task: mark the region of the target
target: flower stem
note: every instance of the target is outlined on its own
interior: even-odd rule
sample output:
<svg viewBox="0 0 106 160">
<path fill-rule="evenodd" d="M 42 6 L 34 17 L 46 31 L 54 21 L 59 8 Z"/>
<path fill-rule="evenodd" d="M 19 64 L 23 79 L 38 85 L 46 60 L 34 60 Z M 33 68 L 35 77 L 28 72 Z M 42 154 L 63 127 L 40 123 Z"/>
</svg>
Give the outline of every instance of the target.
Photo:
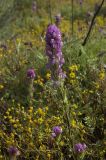
<svg viewBox="0 0 106 160">
<path fill-rule="evenodd" d="M 71 17 L 72 21 L 71 24 L 72 22 L 72 35 L 73 37 L 74 29 L 74 0 L 71 0 L 72 8 L 72 13 Z"/>
<path fill-rule="evenodd" d="M 50 20 L 50 21 L 52 25 L 52 9 L 51 4 L 51 0 L 49 0 L 49 4 L 48 7 Z"/>
</svg>

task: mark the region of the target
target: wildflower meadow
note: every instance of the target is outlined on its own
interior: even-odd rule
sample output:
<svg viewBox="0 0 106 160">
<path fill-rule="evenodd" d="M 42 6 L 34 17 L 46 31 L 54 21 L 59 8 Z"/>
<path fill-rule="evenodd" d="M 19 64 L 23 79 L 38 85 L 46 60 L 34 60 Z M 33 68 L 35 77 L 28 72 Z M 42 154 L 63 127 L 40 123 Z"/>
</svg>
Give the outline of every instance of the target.
<svg viewBox="0 0 106 160">
<path fill-rule="evenodd" d="M 104 0 L 0 0 L 0 160 L 106 160 L 106 1 Z"/>
</svg>

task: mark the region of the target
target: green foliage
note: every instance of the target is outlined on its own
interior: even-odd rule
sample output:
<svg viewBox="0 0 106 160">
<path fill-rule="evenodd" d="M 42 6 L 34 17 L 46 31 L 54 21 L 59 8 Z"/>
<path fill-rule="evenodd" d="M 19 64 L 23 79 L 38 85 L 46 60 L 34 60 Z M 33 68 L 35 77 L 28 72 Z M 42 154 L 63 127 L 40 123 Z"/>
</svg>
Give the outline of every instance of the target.
<svg viewBox="0 0 106 160">
<path fill-rule="evenodd" d="M 92 33 L 86 46 L 82 46 L 83 39 L 84 39 L 89 26 L 88 25 L 85 18 L 85 14 L 88 9 L 92 10 L 94 6 L 90 4 L 95 2 L 94 1 L 84 2 L 82 8 L 75 2 L 74 17 L 74 35 L 71 34 L 71 24 L 70 20 L 71 14 L 71 1 L 62 0 L 59 6 L 57 1 L 51 0 L 52 18 L 59 12 L 61 11 L 62 19 L 60 26 L 63 42 L 63 50 L 62 50 L 65 61 L 63 69 L 66 74 L 66 79 L 55 82 L 51 79 L 51 71 L 47 69 L 46 65 L 47 63 L 47 58 L 45 54 L 45 34 L 46 28 L 50 20 L 49 6 L 48 1 L 37 0 L 37 12 L 32 12 L 32 0 L 5 0 L 1 3 L 2 5 L 0 15 L 1 24 L 0 25 L 0 74 L 0 159 L 27 160 L 83 160 L 93 159 L 94 160 L 104 160 L 106 153 L 105 126 L 106 94 L 106 69 L 105 65 L 106 61 L 105 54 L 106 56 L 106 41 L 105 26 L 106 18 L 102 16 L 97 17 Z M 78 143 L 86 144 L 87 148 L 82 152 L 76 152 L 75 147 Z M 31 68 L 35 70 L 35 78 L 29 79 L 27 75 L 27 70 Z M 53 137 L 53 127 L 58 126 L 61 128 L 62 132 L 55 137 Z M 9 150 L 10 146 L 18 148 L 19 153 L 13 155 L 9 154 Z M 102 28 L 102 31 L 98 31 Z"/>
</svg>

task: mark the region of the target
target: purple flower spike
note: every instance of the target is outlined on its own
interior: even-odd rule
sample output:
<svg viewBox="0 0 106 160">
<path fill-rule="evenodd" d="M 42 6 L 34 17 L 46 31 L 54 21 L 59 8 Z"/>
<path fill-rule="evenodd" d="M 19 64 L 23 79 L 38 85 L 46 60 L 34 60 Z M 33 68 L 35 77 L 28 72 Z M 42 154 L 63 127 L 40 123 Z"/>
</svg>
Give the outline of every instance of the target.
<svg viewBox="0 0 106 160">
<path fill-rule="evenodd" d="M 37 6 L 36 1 L 33 1 L 32 6 L 32 11 L 35 12 L 37 8 Z"/>
<path fill-rule="evenodd" d="M 61 20 L 61 14 L 57 14 L 55 17 L 55 22 L 57 26 L 60 24 Z"/>
<path fill-rule="evenodd" d="M 35 78 L 35 73 L 34 69 L 28 69 L 27 73 L 27 77 L 33 79 Z"/>
<path fill-rule="evenodd" d="M 83 0 L 79 0 L 80 5 L 84 4 L 83 3 Z"/>
<path fill-rule="evenodd" d="M 16 156 L 20 155 L 20 153 L 17 147 L 12 146 L 11 145 L 8 149 L 9 154 L 12 156 Z"/>
<path fill-rule="evenodd" d="M 56 127 L 53 127 L 53 131 L 57 137 L 59 135 L 62 133 L 62 128 L 58 126 L 54 126 Z"/>
<path fill-rule="evenodd" d="M 52 75 L 52 79 L 54 80 L 58 80 L 58 78 L 64 79 L 62 78 L 64 78 L 64 74 L 62 70 L 62 67 L 65 61 L 64 60 L 62 53 L 62 46 L 61 33 L 59 29 L 56 25 L 49 25 L 47 29 L 46 36 L 46 54 L 48 57 L 48 63 L 47 65 L 48 67 L 51 71 Z"/>
<path fill-rule="evenodd" d="M 87 147 L 86 144 L 85 144 L 78 143 L 77 145 L 76 143 L 74 147 L 75 151 L 75 152 L 80 153 L 84 152 Z"/>
</svg>

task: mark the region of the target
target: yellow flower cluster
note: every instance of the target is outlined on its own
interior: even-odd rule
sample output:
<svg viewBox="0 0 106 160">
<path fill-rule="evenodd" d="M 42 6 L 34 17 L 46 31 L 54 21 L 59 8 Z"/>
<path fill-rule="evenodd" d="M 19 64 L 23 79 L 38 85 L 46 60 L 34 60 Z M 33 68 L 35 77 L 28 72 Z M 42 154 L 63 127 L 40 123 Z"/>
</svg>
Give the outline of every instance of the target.
<svg viewBox="0 0 106 160">
<path fill-rule="evenodd" d="M 47 73 L 46 75 L 46 79 L 49 80 L 51 77 L 51 73 Z"/>
<path fill-rule="evenodd" d="M 1 83 L 0 86 L 0 90 L 4 88 L 4 87 Z"/>
<path fill-rule="evenodd" d="M 79 66 L 75 64 L 71 66 L 70 65 L 69 69 L 71 72 L 78 71 L 79 67 Z"/>
<path fill-rule="evenodd" d="M 73 66 L 72 64 L 69 68 L 69 80 L 72 85 L 76 84 L 77 82 L 76 76 L 78 76 L 76 74 L 79 68 L 79 65 L 78 67 L 75 63 Z"/>
<path fill-rule="evenodd" d="M 38 76 L 37 80 L 34 80 L 34 84 L 37 84 L 43 87 L 44 83 L 44 79 L 40 76 Z"/>
<path fill-rule="evenodd" d="M 105 70 L 103 68 L 99 73 L 99 78 L 101 81 L 104 80 L 105 76 Z"/>
</svg>

